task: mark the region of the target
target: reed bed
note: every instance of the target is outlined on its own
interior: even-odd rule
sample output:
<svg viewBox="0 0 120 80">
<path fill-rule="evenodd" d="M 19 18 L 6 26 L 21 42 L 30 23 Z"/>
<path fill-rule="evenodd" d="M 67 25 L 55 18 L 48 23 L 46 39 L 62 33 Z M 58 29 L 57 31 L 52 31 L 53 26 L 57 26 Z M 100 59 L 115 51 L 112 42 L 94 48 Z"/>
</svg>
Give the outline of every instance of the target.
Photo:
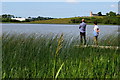
<svg viewBox="0 0 120 80">
<path fill-rule="evenodd" d="M 29 35 L 23 34 L 14 34 L 10 35 L 10 34 L 3 33 L 2 38 L 2 77 L 3 79 L 14 78 L 27 78 L 25 79 L 34 78 L 50 78 L 54 79 L 61 78 L 120 78 L 120 58 L 119 49 L 107 49 L 88 47 L 75 47 L 74 45 L 80 44 L 79 43 L 79 38 L 72 37 L 66 38 L 63 34 L 61 35 L 37 35 L 33 34 Z M 100 45 L 104 45 L 108 44 L 109 41 L 109 45 L 116 46 L 118 45 L 118 41 L 117 37 L 109 36 L 105 38 L 107 39 L 100 39 L 99 42 Z M 87 44 L 92 43 L 90 39 Z"/>
</svg>

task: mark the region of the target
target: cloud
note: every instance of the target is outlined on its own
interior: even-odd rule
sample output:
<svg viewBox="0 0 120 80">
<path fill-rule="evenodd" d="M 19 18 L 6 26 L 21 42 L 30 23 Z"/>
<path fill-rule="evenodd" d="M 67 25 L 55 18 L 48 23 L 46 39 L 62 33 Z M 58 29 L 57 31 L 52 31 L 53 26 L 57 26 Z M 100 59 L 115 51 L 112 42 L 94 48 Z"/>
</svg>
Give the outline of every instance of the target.
<svg viewBox="0 0 120 80">
<path fill-rule="evenodd" d="M 78 2 L 75 0 L 66 0 L 66 2 Z"/>
</svg>

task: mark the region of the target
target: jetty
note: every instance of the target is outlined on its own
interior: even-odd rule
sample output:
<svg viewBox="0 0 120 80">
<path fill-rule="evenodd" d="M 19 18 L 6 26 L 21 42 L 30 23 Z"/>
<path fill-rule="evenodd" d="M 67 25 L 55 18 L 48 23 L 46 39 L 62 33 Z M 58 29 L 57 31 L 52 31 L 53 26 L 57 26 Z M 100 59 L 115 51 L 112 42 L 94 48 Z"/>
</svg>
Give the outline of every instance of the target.
<svg viewBox="0 0 120 80">
<path fill-rule="evenodd" d="M 105 46 L 93 45 L 75 45 L 75 47 L 83 47 L 84 48 L 89 47 L 98 48 L 111 49 L 119 49 L 119 46 Z"/>
</svg>

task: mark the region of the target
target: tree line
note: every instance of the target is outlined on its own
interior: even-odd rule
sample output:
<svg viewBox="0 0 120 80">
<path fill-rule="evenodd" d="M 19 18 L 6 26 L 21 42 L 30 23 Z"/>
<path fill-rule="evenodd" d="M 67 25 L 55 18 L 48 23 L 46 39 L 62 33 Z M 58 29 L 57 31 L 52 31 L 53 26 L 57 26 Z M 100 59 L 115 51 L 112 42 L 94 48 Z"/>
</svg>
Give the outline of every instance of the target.
<svg viewBox="0 0 120 80">
<path fill-rule="evenodd" d="M 106 15 L 102 15 L 102 13 L 100 12 L 98 12 L 98 16 L 89 17 L 85 17 L 84 18 L 86 21 L 86 23 L 93 23 L 95 21 L 99 22 L 97 23 L 106 24 L 111 24 L 120 25 L 120 15 L 115 13 L 115 12 L 110 11 L 109 13 L 106 13 Z M 70 23 L 80 23 L 82 18 L 84 17 L 75 17 L 76 18 L 72 18 Z"/>
<path fill-rule="evenodd" d="M 76 23 L 80 23 L 82 18 L 84 18 L 86 21 L 86 23 L 93 23 L 95 21 L 99 22 L 97 23 L 106 24 L 111 24 L 120 25 L 120 15 L 115 13 L 115 12 L 110 11 L 109 13 L 106 13 L 106 15 L 104 15 L 100 12 L 97 13 L 97 16 L 89 17 L 78 17 L 70 18 L 70 21 L 67 23 L 72 23 L 72 24 Z M 13 15 L 8 14 L 4 14 L 0 16 L 0 21 L 5 22 L 20 22 L 22 21 L 15 20 L 10 19 L 12 18 L 22 18 L 20 17 L 16 17 Z M 56 18 L 47 17 L 43 17 L 40 16 L 36 17 L 29 17 L 25 19 L 27 20 L 23 21 L 22 22 L 29 22 L 34 21 L 45 20 L 54 19 Z"/>
<path fill-rule="evenodd" d="M 22 22 L 20 21 L 11 19 L 12 18 L 23 18 L 21 17 L 16 17 L 13 15 L 8 14 L 4 14 L 0 16 L 0 19 L 2 22 Z M 24 22 L 37 21 L 42 20 L 46 20 L 53 19 L 55 18 L 47 17 L 43 17 L 39 16 L 37 17 L 29 17 L 24 20 L 26 21 L 21 21 Z"/>
</svg>

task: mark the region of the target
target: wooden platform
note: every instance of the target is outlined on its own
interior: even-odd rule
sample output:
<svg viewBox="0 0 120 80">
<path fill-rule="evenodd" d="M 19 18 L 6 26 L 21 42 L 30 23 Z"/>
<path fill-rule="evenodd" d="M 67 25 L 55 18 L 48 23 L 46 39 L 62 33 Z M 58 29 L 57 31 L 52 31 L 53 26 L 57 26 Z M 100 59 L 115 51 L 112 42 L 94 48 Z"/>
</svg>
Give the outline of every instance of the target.
<svg viewBox="0 0 120 80">
<path fill-rule="evenodd" d="M 93 45 L 75 45 L 75 47 L 90 47 L 99 48 L 112 49 L 119 49 L 119 47 L 117 46 L 105 46 Z"/>
</svg>

